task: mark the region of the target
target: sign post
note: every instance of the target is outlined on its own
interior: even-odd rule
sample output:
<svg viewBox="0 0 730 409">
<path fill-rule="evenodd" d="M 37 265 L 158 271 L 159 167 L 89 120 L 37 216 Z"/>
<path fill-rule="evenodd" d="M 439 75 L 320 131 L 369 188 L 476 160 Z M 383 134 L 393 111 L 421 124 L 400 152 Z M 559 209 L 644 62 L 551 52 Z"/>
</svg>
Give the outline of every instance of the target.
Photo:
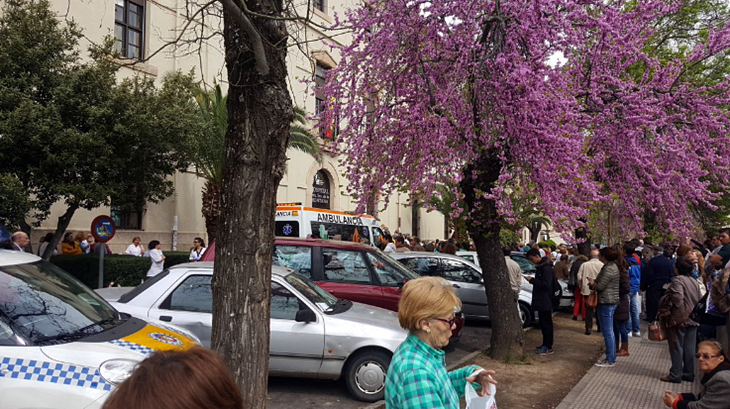
<svg viewBox="0 0 730 409">
<path fill-rule="evenodd" d="M 116 230 L 115 222 L 109 216 L 103 215 L 102 216 L 98 216 L 91 222 L 91 233 L 97 243 L 101 243 L 101 248 L 99 260 L 99 277 L 98 288 L 103 288 L 103 276 L 104 256 L 106 253 L 106 243 L 114 237 Z"/>
</svg>

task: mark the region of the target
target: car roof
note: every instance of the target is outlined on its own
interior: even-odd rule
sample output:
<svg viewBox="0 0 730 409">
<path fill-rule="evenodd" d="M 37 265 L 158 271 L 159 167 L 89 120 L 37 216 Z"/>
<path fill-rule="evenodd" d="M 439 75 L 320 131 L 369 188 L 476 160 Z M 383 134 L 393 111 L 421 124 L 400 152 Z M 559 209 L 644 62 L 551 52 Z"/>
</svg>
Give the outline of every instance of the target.
<svg viewBox="0 0 730 409">
<path fill-rule="evenodd" d="M 365 251 L 375 251 L 375 247 L 365 244 L 336 240 L 330 240 L 311 238 L 296 238 L 275 236 L 275 245 L 307 246 L 308 247 L 322 247 L 348 249 L 355 249 Z M 206 250 L 201 259 L 205 261 L 215 261 L 215 255 L 216 243 L 212 242 Z"/>
<path fill-rule="evenodd" d="M 444 253 L 414 251 L 398 253 L 389 253 L 389 255 L 395 259 L 407 258 L 412 257 L 432 257 L 456 260 L 467 264 L 480 270 L 480 267 L 471 262 L 460 257 L 455 255 Z"/>
<path fill-rule="evenodd" d="M 39 261 L 41 258 L 31 253 L 9 250 L 0 250 L 0 266 L 6 266 L 31 263 Z"/>
<path fill-rule="evenodd" d="M 177 264 L 169 268 L 171 274 L 178 273 L 174 270 L 181 270 L 180 273 L 183 273 L 188 270 L 193 269 L 208 269 L 213 270 L 214 262 L 189 262 L 187 263 Z M 272 275 L 276 275 L 278 276 L 285 277 L 293 273 L 293 271 L 285 267 L 274 265 L 272 267 Z"/>
<path fill-rule="evenodd" d="M 345 241 L 314 238 L 306 238 L 304 239 L 300 238 L 276 237 L 275 242 L 276 245 L 293 245 L 315 247 L 328 247 L 350 249 L 358 249 L 366 251 L 372 251 L 376 248 L 367 244 Z"/>
</svg>

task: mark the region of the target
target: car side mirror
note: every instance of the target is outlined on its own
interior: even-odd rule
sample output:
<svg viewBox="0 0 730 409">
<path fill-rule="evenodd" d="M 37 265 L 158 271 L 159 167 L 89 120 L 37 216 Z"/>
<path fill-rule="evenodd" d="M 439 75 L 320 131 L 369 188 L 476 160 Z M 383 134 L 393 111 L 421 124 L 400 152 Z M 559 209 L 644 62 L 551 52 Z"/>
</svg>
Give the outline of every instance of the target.
<svg viewBox="0 0 730 409">
<path fill-rule="evenodd" d="M 297 322 L 303 322 L 305 323 L 316 322 L 316 317 L 315 313 L 311 310 L 309 309 L 303 309 L 298 311 L 297 312 L 295 318 L 296 323 Z"/>
</svg>

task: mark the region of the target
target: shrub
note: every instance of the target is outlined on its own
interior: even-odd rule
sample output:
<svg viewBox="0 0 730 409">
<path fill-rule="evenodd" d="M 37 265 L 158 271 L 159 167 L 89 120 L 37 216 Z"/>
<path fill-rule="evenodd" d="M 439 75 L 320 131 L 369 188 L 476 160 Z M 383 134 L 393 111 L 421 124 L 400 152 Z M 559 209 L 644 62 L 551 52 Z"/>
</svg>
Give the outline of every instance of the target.
<svg viewBox="0 0 730 409">
<path fill-rule="evenodd" d="M 143 257 L 134 257 L 126 255 L 113 255 L 104 256 L 104 286 L 108 286 L 113 281 L 114 285 L 127 286 L 135 286 L 141 283 L 150 267 L 150 259 Z M 98 288 L 99 255 L 89 255 L 67 256 L 60 255 L 51 258 L 51 262 L 69 273 L 91 288 Z M 165 268 L 188 261 L 189 252 L 170 252 L 165 254 Z"/>
<path fill-rule="evenodd" d="M 541 247 L 544 245 L 550 247 L 551 249 L 558 246 L 557 245 L 556 242 L 552 240 L 544 240 L 546 241 L 541 241 L 537 244 Z"/>
</svg>

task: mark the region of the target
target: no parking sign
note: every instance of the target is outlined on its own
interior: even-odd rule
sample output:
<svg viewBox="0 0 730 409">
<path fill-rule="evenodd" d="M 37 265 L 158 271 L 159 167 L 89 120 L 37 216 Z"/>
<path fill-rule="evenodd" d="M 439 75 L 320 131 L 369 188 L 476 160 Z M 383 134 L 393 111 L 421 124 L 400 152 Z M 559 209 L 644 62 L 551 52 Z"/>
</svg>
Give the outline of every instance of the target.
<svg viewBox="0 0 730 409">
<path fill-rule="evenodd" d="M 104 215 L 95 217 L 91 224 L 91 233 L 97 243 L 101 243 L 101 250 L 99 254 L 99 288 L 103 288 L 103 270 L 104 256 L 106 252 L 106 243 L 114 237 L 116 230 L 116 226 L 111 217 Z"/>
<path fill-rule="evenodd" d="M 102 216 L 98 216 L 92 221 L 91 226 L 91 233 L 97 242 L 106 243 L 114 237 L 116 231 L 116 227 L 114 222 L 112 218 L 103 214 Z"/>
</svg>

